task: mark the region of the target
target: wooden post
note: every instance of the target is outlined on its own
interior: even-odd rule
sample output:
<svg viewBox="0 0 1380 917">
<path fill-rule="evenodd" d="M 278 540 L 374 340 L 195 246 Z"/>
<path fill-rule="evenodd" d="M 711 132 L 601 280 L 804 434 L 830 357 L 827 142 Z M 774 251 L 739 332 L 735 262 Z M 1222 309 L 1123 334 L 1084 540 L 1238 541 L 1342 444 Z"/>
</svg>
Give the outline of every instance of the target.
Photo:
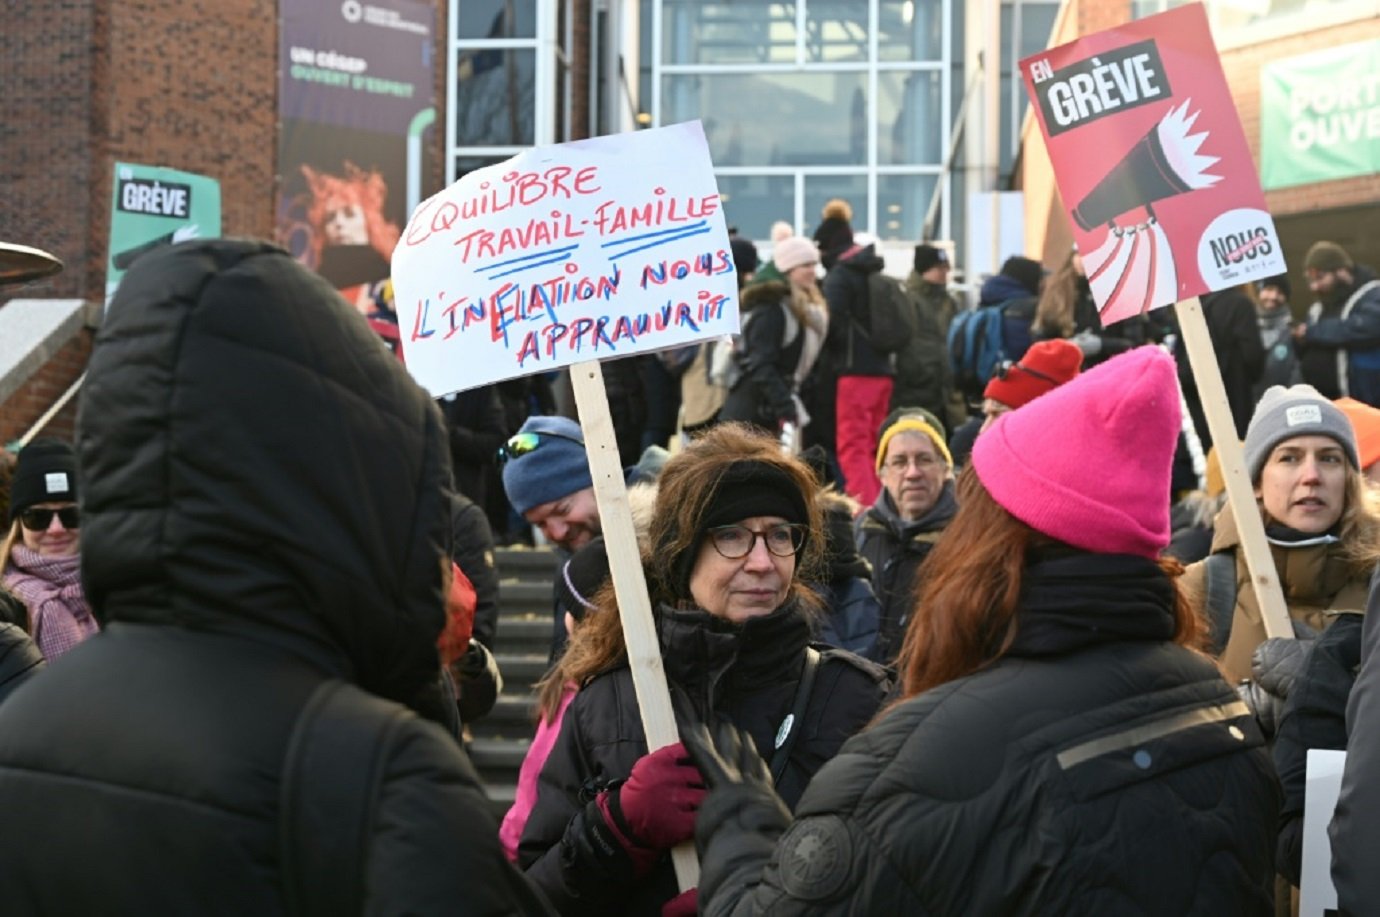
<svg viewBox="0 0 1380 917">
<path fill-rule="evenodd" d="M 570 375 L 582 426 L 592 479 L 627 649 L 627 654 L 649 751 L 680 741 L 664 672 L 618 450 L 600 366 L 596 360 L 572 365 Z M 685 843 L 671 850 L 680 890 L 684 891 L 699 885 L 699 867 L 693 844 Z"/>
<path fill-rule="evenodd" d="M 1186 348 L 1212 438 L 1218 452 L 1230 507 L 1235 520 L 1240 542 L 1267 634 L 1271 637 L 1293 638 L 1294 634 L 1254 494 L 1254 489 L 1244 464 L 1244 458 L 1199 299 L 1195 297 L 1176 304 L 1182 343 Z"/>
</svg>

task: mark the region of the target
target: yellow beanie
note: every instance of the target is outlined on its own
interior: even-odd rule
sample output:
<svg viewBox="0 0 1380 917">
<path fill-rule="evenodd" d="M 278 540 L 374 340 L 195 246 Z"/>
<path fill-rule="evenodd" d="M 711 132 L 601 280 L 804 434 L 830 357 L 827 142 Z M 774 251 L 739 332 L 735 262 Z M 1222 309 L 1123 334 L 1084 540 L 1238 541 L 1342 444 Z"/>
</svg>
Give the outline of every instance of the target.
<svg viewBox="0 0 1380 917">
<path fill-rule="evenodd" d="M 876 455 L 876 470 L 880 473 L 883 466 L 888 444 L 895 435 L 904 432 L 920 432 L 927 436 L 934 444 L 949 469 L 953 469 L 953 459 L 942 435 L 936 427 L 920 416 L 912 415 L 903 415 L 889 426 L 885 427 L 879 440 Z"/>
</svg>

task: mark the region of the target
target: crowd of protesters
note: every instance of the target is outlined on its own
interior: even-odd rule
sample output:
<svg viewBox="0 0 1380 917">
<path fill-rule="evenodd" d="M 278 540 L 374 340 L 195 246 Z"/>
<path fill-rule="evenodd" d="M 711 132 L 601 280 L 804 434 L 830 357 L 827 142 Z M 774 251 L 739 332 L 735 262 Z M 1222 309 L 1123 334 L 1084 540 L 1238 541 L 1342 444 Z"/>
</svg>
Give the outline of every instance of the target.
<svg viewBox="0 0 1380 917">
<path fill-rule="evenodd" d="M 961 378 L 949 331 L 961 314 L 944 249 L 918 244 L 908 281 L 878 293 L 884 258 L 836 200 L 811 238 L 779 225 L 766 263 L 744 239 L 732 238 L 743 302 L 741 336 L 602 364 L 664 671 L 682 742 L 651 749 L 643 732 L 583 431 L 561 375 L 507 382 L 432 401 L 331 287 L 270 244 L 231 240 L 193 241 L 149 254 L 130 269 L 95 340 L 74 445 L 42 439 L 23 447 L 9 476 L 0 617 L 0 893 L 4 913 L 927 914 L 1274 914 L 1297 908 L 1308 750 L 1347 749 L 1348 763 L 1331 835 L 1341 914 L 1378 909 L 1376 767 L 1380 765 L 1380 628 L 1370 617 L 1380 556 L 1380 409 L 1380 283 L 1332 242 L 1314 245 L 1304 267 L 1317 302 L 1296 322 L 1286 277 L 1206 298 L 1209 330 L 1295 638 L 1268 637 L 1214 449 L 1171 315 L 1101 325 L 1076 251 L 1048 275 L 1036 260 L 1011 257 L 971 307 L 1000 310 L 1013 343 L 983 378 Z M 552 655 L 514 805 L 499 826 L 463 748 L 464 728 L 491 708 L 503 681 L 491 652 L 498 606 L 494 545 L 536 541 L 555 546 Z M 876 295 L 905 297 L 908 330 L 894 347 L 872 335 Z M 697 887 L 678 888 L 671 850 L 693 841 L 702 867 Z"/>
</svg>

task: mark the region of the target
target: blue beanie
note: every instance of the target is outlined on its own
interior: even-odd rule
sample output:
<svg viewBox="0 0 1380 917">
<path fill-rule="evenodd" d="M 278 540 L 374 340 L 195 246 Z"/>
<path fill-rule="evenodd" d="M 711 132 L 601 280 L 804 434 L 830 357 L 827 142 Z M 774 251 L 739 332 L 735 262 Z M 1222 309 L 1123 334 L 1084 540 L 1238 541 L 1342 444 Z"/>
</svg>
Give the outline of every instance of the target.
<svg viewBox="0 0 1380 917">
<path fill-rule="evenodd" d="M 518 513 L 524 515 L 532 509 L 592 486 L 592 479 L 584 446 L 584 436 L 578 423 L 565 417 L 534 415 L 525 420 L 518 433 L 538 433 L 541 442 L 533 451 L 509 460 L 503 465 L 502 474 L 503 483 L 509 502 Z"/>
</svg>

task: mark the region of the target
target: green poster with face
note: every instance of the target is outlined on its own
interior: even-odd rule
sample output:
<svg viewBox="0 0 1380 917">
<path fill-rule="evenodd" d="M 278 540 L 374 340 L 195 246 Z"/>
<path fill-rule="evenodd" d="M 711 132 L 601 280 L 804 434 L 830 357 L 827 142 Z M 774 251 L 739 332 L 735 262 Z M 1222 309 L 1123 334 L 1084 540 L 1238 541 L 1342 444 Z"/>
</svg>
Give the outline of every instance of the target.
<svg viewBox="0 0 1380 917">
<path fill-rule="evenodd" d="M 1380 40 L 1341 46 L 1263 66 L 1261 70 L 1261 177 L 1266 190 L 1373 173 L 1380 170 Z"/>
<path fill-rule="evenodd" d="M 212 178 L 167 168 L 116 162 L 115 166 L 107 268 L 106 302 L 110 300 L 124 274 L 138 257 L 159 247 L 195 238 L 215 238 L 221 235 L 221 199 L 219 182 Z"/>
</svg>

